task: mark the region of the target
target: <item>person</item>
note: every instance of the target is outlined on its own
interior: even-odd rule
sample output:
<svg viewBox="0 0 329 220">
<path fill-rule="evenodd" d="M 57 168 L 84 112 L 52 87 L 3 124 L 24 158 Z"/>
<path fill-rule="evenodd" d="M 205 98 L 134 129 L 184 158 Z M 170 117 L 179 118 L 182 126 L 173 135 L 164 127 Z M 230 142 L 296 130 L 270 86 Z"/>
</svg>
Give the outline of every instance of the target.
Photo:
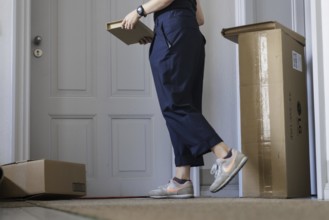
<svg viewBox="0 0 329 220">
<path fill-rule="evenodd" d="M 210 192 L 216 192 L 223 188 L 238 172 L 247 161 L 247 157 L 240 152 L 227 146 L 204 117 L 202 113 L 202 97 L 205 54 L 205 39 L 198 27 L 204 24 L 204 17 L 199 0 L 149 0 L 125 16 L 121 24 L 124 29 L 133 29 L 137 21 L 142 17 L 152 13 L 154 17 L 154 39 L 141 39 L 140 43 L 145 44 L 151 42 L 149 57 L 152 72 L 160 106 L 169 132 L 174 151 L 176 168 L 174 178 L 167 184 L 149 192 L 150 198 L 190 198 L 194 196 L 192 183 L 190 179 L 190 167 L 204 166 L 203 155 L 210 152 L 214 153 L 217 158 L 211 170 L 215 180 L 210 187 Z"/>
</svg>

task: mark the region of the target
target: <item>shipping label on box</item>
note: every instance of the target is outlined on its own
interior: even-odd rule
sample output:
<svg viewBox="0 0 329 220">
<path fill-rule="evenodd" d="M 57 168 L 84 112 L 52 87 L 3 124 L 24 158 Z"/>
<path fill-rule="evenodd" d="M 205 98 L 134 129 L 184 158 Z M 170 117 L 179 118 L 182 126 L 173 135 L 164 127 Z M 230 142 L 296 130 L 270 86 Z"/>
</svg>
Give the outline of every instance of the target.
<svg viewBox="0 0 329 220">
<path fill-rule="evenodd" d="M 300 72 L 303 72 L 303 62 L 302 55 L 293 50 L 292 53 L 293 66 L 292 64 L 293 69 L 294 69 Z"/>
</svg>

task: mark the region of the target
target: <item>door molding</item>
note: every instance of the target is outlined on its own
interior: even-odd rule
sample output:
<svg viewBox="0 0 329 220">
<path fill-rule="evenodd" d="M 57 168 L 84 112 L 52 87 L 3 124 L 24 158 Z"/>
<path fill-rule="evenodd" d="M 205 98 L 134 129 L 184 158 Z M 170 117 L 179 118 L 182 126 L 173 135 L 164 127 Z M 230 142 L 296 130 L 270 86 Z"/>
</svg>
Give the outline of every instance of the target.
<svg viewBox="0 0 329 220">
<path fill-rule="evenodd" d="M 328 44 L 325 43 L 324 39 L 327 39 L 328 31 L 325 31 L 325 21 L 329 19 L 329 15 L 325 12 L 329 7 L 328 1 L 315 1 L 305 0 L 310 7 L 310 17 L 312 53 L 313 72 L 314 102 L 315 133 L 316 152 L 317 178 L 317 195 L 318 199 L 329 199 L 329 187 L 328 176 L 329 166 L 327 153 L 329 151 L 327 138 L 329 126 L 329 114 L 327 111 L 329 108 L 328 104 L 329 92 L 328 88 L 329 84 L 328 72 L 329 70 L 328 65 L 324 63 L 324 60 L 328 59 L 328 55 L 329 49 Z"/>
<path fill-rule="evenodd" d="M 246 0 L 235 0 L 235 24 L 236 26 L 245 25 L 247 22 L 247 13 Z M 237 102 L 236 107 L 237 105 L 237 112 L 240 113 L 240 97 L 239 74 L 239 57 L 238 46 L 236 46 L 236 73 L 236 79 L 237 79 L 236 83 L 236 87 L 237 93 L 236 91 L 237 96 L 236 98 Z M 237 114 L 237 126 L 238 130 L 237 141 L 239 150 L 241 150 L 242 145 L 241 142 L 241 121 L 240 114 Z M 238 189 L 239 193 L 239 197 L 242 197 L 243 193 L 242 188 L 243 181 L 242 176 L 243 169 L 239 174 L 239 184 Z"/>
<path fill-rule="evenodd" d="M 315 128 L 315 115 L 314 110 L 315 112 L 314 103 L 315 96 L 314 89 L 314 77 L 316 76 L 314 73 L 312 61 L 312 30 L 311 17 L 310 0 L 304 0 L 304 11 L 305 17 L 304 21 L 305 25 L 305 38 L 306 42 L 305 49 L 305 58 L 307 69 L 306 68 L 307 85 L 308 115 L 309 133 L 310 159 L 311 191 L 312 195 L 317 194 L 317 179 L 316 163 L 317 163 L 316 159 L 316 155 Z M 298 24 L 297 17 L 296 0 L 292 0 L 292 8 L 294 12 L 292 21 L 292 27 L 297 31 Z"/>
<path fill-rule="evenodd" d="M 14 116 L 13 123 L 14 139 L 13 143 L 14 151 L 14 160 L 18 161 L 30 159 L 30 148 L 29 144 L 30 134 L 30 59 L 31 55 L 30 28 L 31 24 L 30 19 L 30 0 L 20 1 L 22 0 L 14 0 L 14 28 L 15 44 L 13 60 L 14 68 L 13 74 L 14 84 L 13 90 L 15 99 L 14 102 Z"/>
</svg>

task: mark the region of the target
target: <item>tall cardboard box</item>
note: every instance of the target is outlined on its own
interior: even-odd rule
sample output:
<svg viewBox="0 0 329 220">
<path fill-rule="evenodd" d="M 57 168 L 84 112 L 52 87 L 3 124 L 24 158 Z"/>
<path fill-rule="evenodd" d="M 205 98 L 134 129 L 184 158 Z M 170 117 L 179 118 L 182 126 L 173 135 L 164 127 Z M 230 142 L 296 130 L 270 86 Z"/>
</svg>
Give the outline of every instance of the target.
<svg viewBox="0 0 329 220">
<path fill-rule="evenodd" d="M 304 52 L 305 38 L 276 22 L 264 22 L 245 26 L 223 29 L 222 35 L 238 44 L 239 50 L 240 88 L 242 151 L 250 158 L 242 171 L 243 197 L 264 197 L 285 198 L 310 196 L 310 179 L 309 156 L 308 125 L 306 79 Z"/>
<path fill-rule="evenodd" d="M 0 185 L 4 177 L 2 168 L 0 166 Z"/>
<path fill-rule="evenodd" d="M 86 195 L 86 180 L 85 165 L 83 164 L 73 163 L 60 161 L 46 160 L 42 160 L 28 161 L 9 164 L 2 166 L 3 174 L 3 180 L 0 184 L 0 198 L 63 198 L 80 197 Z"/>
</svg>

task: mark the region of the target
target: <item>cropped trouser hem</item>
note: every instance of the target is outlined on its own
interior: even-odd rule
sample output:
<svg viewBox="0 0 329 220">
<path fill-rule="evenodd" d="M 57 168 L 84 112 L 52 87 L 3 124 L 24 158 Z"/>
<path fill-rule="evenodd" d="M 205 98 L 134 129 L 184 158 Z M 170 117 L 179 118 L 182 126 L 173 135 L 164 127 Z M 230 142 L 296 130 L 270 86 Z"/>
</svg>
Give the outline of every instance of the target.
<svg viewBox="0 0 329 220">
<path fill-rule="evenodd" d="M 197 145 L 193 146 L 192 145 L 190 149 L 191 153 L 192 154 L 178 155 L 175 154 L 175 163 L 176 167 L 187 166 L 196 167 L 205 165 L 204 164 L 203 155 L 212 151 L 210 150 L 216 145 L 224 141 L 217 135 L 214 135 L 214 136 L 207 140 Z"/>
</svg>

